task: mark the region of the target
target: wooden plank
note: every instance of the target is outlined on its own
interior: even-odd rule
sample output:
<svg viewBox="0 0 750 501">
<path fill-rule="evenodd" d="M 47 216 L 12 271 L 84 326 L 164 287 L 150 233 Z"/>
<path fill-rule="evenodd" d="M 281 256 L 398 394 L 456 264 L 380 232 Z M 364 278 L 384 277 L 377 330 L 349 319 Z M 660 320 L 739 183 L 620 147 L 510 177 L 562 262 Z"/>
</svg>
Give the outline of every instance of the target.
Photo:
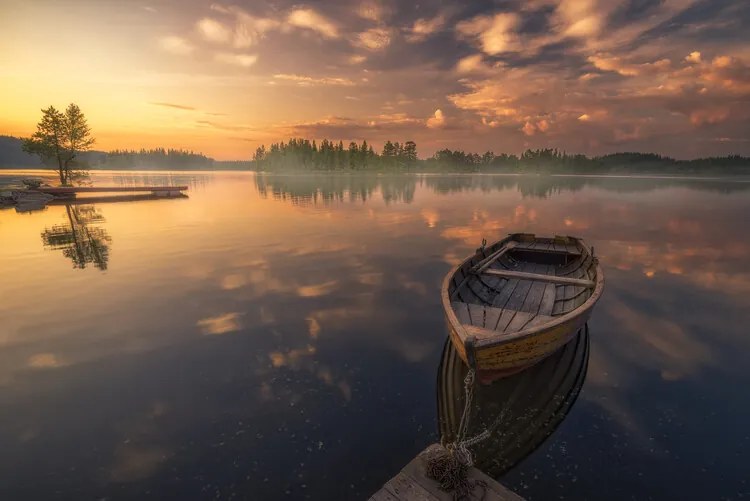
<svg viewBox="0 0 750 501">
<path fill-rule="evenodd" d="M 389 491 L 383 488 L 377 492 L 370 497 L 367 501 L 400 501 L 395 497 Z"/>
<path fill-rule="evenodd" d="M 511 250 L 516 247 L 517 243 L 515 242 L 509 242 L 485 259 L 481 261 L 471 270 L 478 274 L 481 273 L 490 266 L 507 252 Z"/>
<path fill-rule="evenodd" d="M 564 245 L 542 242 L 531 242 L 529 243 L 520 243 L 515 249 L 525 251 L 541 253 L 564 254 L 568 254 L 574 257 L 580 256 L 581 252 L 573 245 Z"/>
<path fill-rule="evenodd" d="M 487 306 L 485 308 L 485 319 L 484 328 L 489 329 L 494 329 L 498 323 L 501 315 L 504 309 Z"/>
<path fill-rule="evenodd" d="M 476 304 L 469 303 L 468 306 L 471 320 L 471 324 L 480 327 L 484 327 L 484 323 L 485 310 L 484 306 Z"/>
<path fill-rule="evenodd" d="M 503 278 L 490 276 L 486 275 L 479 275 L 478 278 L 483 284 L 493 291 L 495 296 L 501 291 L 506 284 L 508 280 Z"/>
<path fill-rule="evenodd" d="M 471 317 L 468 304 L 469 303 L 454 301 L 451 304 L 456 315 L 460 323 L 466 325 L 471 325 Z"/>
<path fill-rule="evenodd" d="M 536 314 L 539 310 L 543 297 L 545 289 L 549 284 L 539 281 L 532 282 L 532 284 L 529 292 L 523 304 L 519 310 Z"/>
<path fill-rule="evenodd" d="M 494 299 L 502 288 L 502 283 L 507 279 L 501 279 L 497 277 L 492 277 L 484 275 L 475 275 L 467 281 L 466 287 L 471 289 L 471 291 L 480 299 L 476 303 L 487 304 L 492 304 Z M 491 281 L 501 286 L 496 288 L 490 286 Z"/>
<path fill-rule="evenodd" d="M 144 186 L 132 187 L 118 186 L 116 187 L 43 187 L 35 188 L 34 191 L 55 195 L 56 194 L 96 193 L 113 192 L 154 192 L 187 191 L 189 186 Z"/>
<path fill-rule="evenodd" d="M 536 316 L 536 312 L 532 312 L 516 311 L 516 312 L 512 319 L 505 328 L 503 332 L 509 333 L 516 332 L 523 329 L 526 325 L 528 323 Z"/>
<path fill-rule="evenodd" d="M 385 484 L 389 487 L 388 493 L 391 497 L 376 498 L 375 495 L 371 498 L 377 501 L 386 500 L 390 501 L 395 499 L 401 501 L 411 500 L 450 501 L 454 500 L 453 494 L 442 490 L 438 482 L 428 477 L 426 473 L 424 454 L 436 448 L 443 447 L 438 444 L 433 444 L 420 454 L 409 462 L 394 479 Z M 479 487 L 470 495 L 469 499 L 474 500 L 482 499 L 486 501 L 523 501 L 525 500 L 473 466 L 468 473 L 468 479 L 476 481 L 482 481 L 486 486 L 486 493 Z M 398 497 L 394 496 L 393 490 L 398 490 Z M 387 487 L 383 487 L 376 495 L 380 494 Z M 408 497 L 413 494 L 420 497 Z M 407 485 L 407 481 L 412 483 Z"/>
<path fill-rule="evenodd" d="M 427 490 L 415 479 L 410 475 L 406 474 L 403 470 L 385 484 L 383 488 L 400 500 L 419 501 L 435 501 L 438 499 Z"/>
<path fill-rule="evenodd" d="M 533 282 L 528 280 L 521 280 L 520 282 L 513 292 L 509 300 L 506 304 L 505 309 L 516 310 L 520 310 L 525 300 L 528 295 L 531 288 Z"/>
<path fill-rule="evenodd" d="M 539 307 L 538 314 L 543 315 L 551 315 L 555 304 L 557 286 L 556 284 L 548 283 L 545 287 L 542 299 Z"/>
<path fill-rule="evenodd" d="M 532 273 L 520 272 L 508 270 L 501 270 L 493 269 L 484 271 L 484 274 L 507 278 L 516 278 L 520 280 L 533 281 L 539 281 L 557 284 L 582 286 L 588 288 L 595 288 L 595 283 L 590 280 L 573 279 L 573 278 Z"/>
<path fill-rule="evenodd" d="M 512 320 L 515 316 L 517 312 L 516 310 L 504 309 L 495 327 L 496 332 L 504 332 L 507 326 Z"/>
<path fill-rule="evenodd" d="M 520 281 L 517 279 L 510 279 L 504 286 L 501 292 L 494 299 L 492 303 L 493 307 L 504 308 L 511 296 Z"/>
</svg>

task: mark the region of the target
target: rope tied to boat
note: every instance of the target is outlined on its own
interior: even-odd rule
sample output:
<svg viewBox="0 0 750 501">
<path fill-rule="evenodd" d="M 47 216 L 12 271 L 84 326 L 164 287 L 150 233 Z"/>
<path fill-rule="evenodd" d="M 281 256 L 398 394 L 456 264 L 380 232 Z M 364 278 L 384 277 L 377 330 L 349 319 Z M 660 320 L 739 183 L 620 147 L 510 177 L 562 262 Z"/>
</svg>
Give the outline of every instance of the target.
<svg viewBox="0 0 750 501">
<path fill-rule="evenodd" d="M 473 465 L 473 457 L 469 447 L 485 439 L 490 436 L 489 429 L 470 439 L 465 439 L 468 427 L 474 391 L 475 375 L 474 369 L 470 369 L 464 379 L 464 391 L 465 397 L 464 408 L 456 436 L 455 441 L 444 445 L 429 452 L 426 461 L 426 473 L 428 477 L 437 481 L 443 491 L 452 493 L 454 501 L 467 500 L 476 487 L 481 487 L 484 492 L 479 499 L 483 499 L 486 491 L 486 483 L 481 480 L 469 480 L 468 475 L 469 470 Z"/>
<path fill-rule="evenodd" d="M 479 487 L 483 491 L 481 497 L 472 499 L 483 500 L 487 490 L 487 484 L 482 480 L 470 480 L 468 476 L 469 470 L 474 464 L 474 458 L 469 448 L 489 438 L 503 419 L 506 413 L 505 408 L 490 426 L 471 438 L 466 439 L 474 395 L 476 373 L 474 368 L 470 368 L 464 379 L 464 408 L 454 441 L 444 444 L 429 451 L 426 455 L 426 475 L 439 483 L 441 489 L 446 492 L 452 493 L 454 501 L 460 501 L 469 499 L 475 488 Z"/>
</svg>

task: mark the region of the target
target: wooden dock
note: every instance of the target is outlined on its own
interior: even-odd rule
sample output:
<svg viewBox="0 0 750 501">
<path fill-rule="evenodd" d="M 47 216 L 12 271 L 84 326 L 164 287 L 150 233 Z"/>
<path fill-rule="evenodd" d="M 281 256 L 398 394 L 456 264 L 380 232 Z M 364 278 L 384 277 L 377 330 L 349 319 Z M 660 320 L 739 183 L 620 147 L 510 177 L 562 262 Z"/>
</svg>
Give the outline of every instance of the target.
<svg viewBox="0 0 750 501">
<path fill-rule="evenodd" d="M 391 479 L 377 492 L 370 497 L 368 501 L 453 501 L 453 495 L 441 490 L 439 484 L 425 475 L 425 461 L 422 455 L 435 448 L 442 447 L 438 444 L 433 444 L 407 464 L 398 474 Z M 522 498 L 476 468 L 471 468 L 469 472 L 469 480 L 483 481 L 484 488 L 477 486 L 472 493 L 469 499 L 479 501 L 524 501 Z"/>
<path fill-rule="evenodd" d="M 131 186 L 99 187 L 84 186 L 80 187 L 51 187 L 42 186 L 33 188 L 33 191 L 59 197 L 74 197 L 80 193 L 120 193 L 124 192 L 133 193 L 150 193 L 155 196 L 163 196 L 167 197 L 174 196 L 181 196 L 183 192 L 188 190 L 188 186 Z"/>
</svg>

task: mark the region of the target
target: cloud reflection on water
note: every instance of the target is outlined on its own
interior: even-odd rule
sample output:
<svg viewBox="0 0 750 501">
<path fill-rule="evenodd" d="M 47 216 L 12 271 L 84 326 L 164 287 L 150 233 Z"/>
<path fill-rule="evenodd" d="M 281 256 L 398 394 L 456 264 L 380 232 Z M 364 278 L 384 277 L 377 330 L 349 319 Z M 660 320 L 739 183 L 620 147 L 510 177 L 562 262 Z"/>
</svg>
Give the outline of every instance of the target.
<svg viewBox="0 0 750 501">
<path fill-rule="evenodd" d="M 750 280 L 746 265 L 750 242 L 744 231 L 750 184 L 718 182 L 547 178 L 504 176 L 292 176 L 209 174 L 177 211 L 170 203 L 108 205 L 104 227 L 111 236 L 112 260 L 105 275 L 72 268 L 58 253 L 43 253 L 38 232 L 65 215 L 59 206 L 27 217 L 21 226 L 8 210 L 0 214 L 0 233 L 14 231 L 17 240 L 0 252 L 0 261 L 22 264 L 1 282 L 3 330 L 0 337 L 0 383 L 5 391 L 2 435 L 14 460 L 5 470 L 22 479 L 36 478 L 37 449 L 21 446 L 23 436 L 55 437 L 59 454 L 50 458 L 51 469 L 74 463 L 81 467 L 70 481 L 97 496 L 117 491 L 110 482 L 131 487 L 128 493 L 156 492 L 177 470 L 184 493 L 196 492 L 221 470 L 238 494 L 252 491 L 266 499 L 279 498 L 279 485 L 300 494 L 302 482 L 319 497 L 334 496 L 326 471 L 336 471 L 363 498 L 434 437 L 434 374 L 445 333 L 438 289 L 449 264 L 464 258 L 484 239 L 498 238 L 511 231 L 580 234 L 597 247 L 609 285 L 592 319 L 591 364 L 581 400 L 559 432 L 567 442 L 599 425 L 603 435 L 579 440 L 605 448 L 623 445 L 612 434 L 633 438 L 623 452 L 648 457 L 649 450 L 692 452 L 673 443 L 677 435 L 660 427 L 662 407 L 693 424 L 702 412 L 681 391 L 703 395 L 730 376 L 741 382 L 749 379 L 739 356 L 750 347 L 743 333 Z M 618 481 L 594 464 L 586 464 L 586 475 L 643 494 L 627 475 Z M 589 498 L 595 487 L 579 478 L 570 494 Z M 60 402 L 96 402 L 96 413 L 84 416 L 73 404 L 60 407 Z M 16 494 L 29 494 L 30 484 L 7 477 L 5 483 Z M 46 495 L 63 484 L 53 476 L 33 492 Z M 100 464 L 110 464 L 110 475 L 99 483 L 89 482 Z M 592 445 L 568 461 L 603 457 Z M 84 455 L 75 442 L 93 446 L 100 452 Z M 271 455 L 280 459 L 272 466 L 252 463 Z M 162 402 L 161 418 L 151 416 L 152 402 Z M 52 277 L 59 287 L 49 291 L 40 277 Z M 84 421 L 94 430 L 84 437 L 76 423 Z M 531 455 L 527 471 L 545 467 Z M 168 426 L 166 416 L 180 415 L 180 425 Z M 669 467 L 654 465 L 651 482 Z M 542 480 L 532 489 L 558 488 Z M 136 434 L 140 439 L 125 447 L 121 442 Z M 739 394 L 726 397 L 740 407 Z M 547 466 L 540 478 L 554 477 Z M 200 225 L 184 214 L 197 213 Z"/>
</svg>

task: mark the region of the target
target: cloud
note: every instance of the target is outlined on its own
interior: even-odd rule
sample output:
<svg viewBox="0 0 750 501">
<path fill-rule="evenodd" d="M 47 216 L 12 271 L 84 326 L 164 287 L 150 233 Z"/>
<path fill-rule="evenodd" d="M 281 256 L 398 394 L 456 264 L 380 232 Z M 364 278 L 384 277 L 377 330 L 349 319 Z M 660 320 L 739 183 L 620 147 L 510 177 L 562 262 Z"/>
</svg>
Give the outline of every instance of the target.
<svg viewBox="0 0 750 501">
<path fill-rule="evenodd" d="M 526 121 L 520 129 L 526 136 L 532 136 L 538 133 L 544 133 L 549 129 L 550 125 L 549 121 L 546 119 L 541 119 L 534 123 L 531 121 Z"/>
<path fill-rule="evenodd" d="M 432 117 L 428 118 L 425 125 L 429 128 L 440 128 L 444 126 L 446 122 L 445 116 L 441 110 L 437 109 L 434 113 Z"/>
<path fill-rule="evenodd" d="M 733 61 L 731 57 L 725 56 L 718 56 L 713 59 L 711 65 L 717 68 L 726 68 L 732 65 Z"/>
<path fill-rule="evenodd" d="M 221 89 L 248 84 L 276 85 L 278 90 L 298 88 L 289 98 L 314 102 L 305 121 L 288 117 L 272 128 L 276 137 L 289 134 L 373 141 L 410 137 L 419 141 L 421 151 L 429 152 L 448 144 L 453 148 L 515 152 L 528 147 L 553 147 L 596 155 L 623 148 L 644 149 L 677 156 L 692 156 L 699 151 L 750 153 L 745 143 L 715 141 L 710 138 L 734 138 L 750 121 L 750 70 L 747 50 L 740 44 L 741 34 L 728 9 L 705 2 L 699 11 L 685 6 L 694 0 L 668 0 L 647 5 L 636 2 L 606 2 L 602 0 L 528 0 L 515 9 L 506 2 L 501 9 L 477 4 L 468 10 L 436 10 L 426 4 L 416 11 L 393 2 L 361 0 L 336 9 L 325 3 L 286 3 L 287 7 L 253 6 L 252 14 L 237 7 L 214 4 L 209 12 L 192 17 L 192 31 L 181 40 L 203 61 L 215 58 L 228 68 L 208 64 L 204 70 L 227 73 L 212 76 L 213 87 Z M 199 126 L 243 130 L 232 124 L 203 123 Z M 677 147 L 677 137 L 691 138 L 689 148 Z M 457 40 L 451 44 L 441 32 L 450 30 Z M 231 71 L 231 67 L 252 68 L 252 72 Z M 337 102 L 323 102 L 338 91 Z M 237 123 L 253 123 L 248 116 Z"/>
<path fill-rule="evenodd" d="M 431 35 L 442 29 L 446 21 L 445 15 L 440 14 L 432 18 L 423 18 L 416 20 L 411 28 L 407 30 L 406 41 L 413 43 L 423 41 Z"/>
<path fill-rule="evenodd" d="M 597 69 L 604 71 L 615 72 L 623 76 L 634 76 L 646 73 L 654 73 L 665 72 L 671 65 L 671 61 L 665 58 L 651 62 L 641 63 L 629 63 L 625 61 L 620 57 L 597 54 L 589 57 L 588 61 L 592 63 Z"/>
<path fill-rule="evenodd" d="M 231 312 L 199 320 L 196 324 L 204 335 L 218 335 L 240 330 L 241 329 L 240 318 L 242 314 L 237 312 Z"/>
<path fill-rule="evenodd" d="M 633 67 L 622 62 L 621 58 L 617 57 L 609 57 L 597 55 L 595 56 L 591 56 L 587 59 L 598 69 L 605 71 L 615 72 L 624 76 L 634 76 L 638 74 L 638 70 Z"/>
<path fill-rule="evenodd" d="M 292 26 L 300 28 L 312 30 L 320 34 L 326 38 L 333 39 L 340 37 L 339 30 L 335 23 L 321 14 L 310 8 L 301 7 L 292 10 L 287 17 L 287 23 Z"/>
<path fill-rule="evenodd" d="M 337 280 L 327 281 L 323 283 L 304 286 L 298 286 L 297 291 L 298 296 L 303 297 L 318 297 L 330 294 L 333 290 L 337 288 L 338 284 Z"/>
<path fill-rule="evenodd" d="M 39 369 L 43 369 L 54 368 L 59 367 L 63 365 L 55 354 L 51 353 L 40 353 L 30 356 L 27 363 L 30 368 Z"/>
<path fill-rule="evenodd" d="M 193 54 L 194 48 L 190 42 L 179 36 L 170 35 L 161 37 L 158 39 L 159 45 L 162 49 L 173 54 L 180 55 L 188 55 Z"/>
<path fill-rule="evenodd" d="M 564 36 L 581 37 L 590 37 L 598 34 L 604 24 L 605 13 L 599 10 L 599 6 L 595 0 L 562 0 L 558 5 L 555 12 L 559 21 L 562 26 L 562 32 Z"/>
<path fill-rule="evenodd" d="M 466 92 L 449 95 L 448 99 L 459 109 L 473 111 L 483 117 L 496 119 L 501 118 L 510 118 L 514 119 L 521 114 L 516 98 L 513 94 L 514 86 L 509 84 L 515 73 L 519 76 L 527 73 L 510 70 L 504 81 L 494 79 L 466 82 L 467 88 Z"/>
<path fill-rule="evenodd" d="M 486 54 L 495 55 L 511 51 L 516 51 L 520 49 L 518 36 L 516 30 L 520 23 L 520 16 L 514 13 L 499 13 L 492 16 L 481 15 L 459 23 L 456 28 L 459 35 L 466 38 L 473 39 Z"/>
<path fill-rule="evenodd" d="M 241 54 L 226 52 L 219 52 L 214 55 L 214 59 L 219 62 L 238 66 L 247 68 L 255 64 L 259 56 L 252 54 Z"/>
<path fill-rule="evenodd" d="M 293 74 L 277 74 L 272 77 L 276 80 L 280 80 L 293 82 L 301 86 L 325 85 L 342 86 L 353 86 L 355 85 L 353 81 L 347 78 L 337 77 L 315 77 Z"/>
<path fill-rule="evenodd" d="M 232 37 L 232 31 L 222 23 L 212 18 L 203 18 L 196 23 L 196 27 L 198 31 L 205 40 L 216 43 L 228 43 Z"/>
<path fill-rule="evenodd" d="M 157 106 L 173 108 L 183 110 L 193 111 L 197 109 L 195 107 L 189 106 L 172 103 L 166 102 L 151 102 L 148 104 L 151 104 Z"/>
<path fill-rule="evenodd" d="M 701 53 L 698 51 L 694 51 L 684 58 L 689 63 L 698 64 L 702 62 L 701 57 Z"/>
<path fill-rule="evenodd" d="M 383 21 L 390 11 L 384 7 L 381 3 L 373 0 L 368 0 L 362 2 L 357 9 L 357 13 L 361 18 L 377 22 Z"/>
<path fill-rule="evenodd" d="M 231 30 L 224 25 L 220 28 L 214 25 L 213 31 L 209 25 L 209 32 L 217 32 L 215 38 L 221 40 L 214 40 L 227 43 L 231 41 L 231 46 L 238 49 L 248 48 L 257 44 L 262 37 L 268 32 L 282 27 L 282 23 L 275 19 L 255 16 L 236 6 L 226 6 L 219 4 L 212 4 L 211 9 L 222 14 L 233 16 L 234 20 L 234 26 Z M 226 30 L 230 36 L 224 37 L 221 29 Z"/>
<path fill-rule="evenodd" d="M 459 60 L 456 66 L 456 71 L 459 73 L 470 73 L 485 70 L 486 68 L 481 54 L 474 54 L 476 55 L 467 56 Z"/>
<path fill-rule="evenodd" d="M 362 48 L 372 51 L 379 51 L 385 49 L 391 42 L 391 33 L 389 29 L 379 27 L 370 29 L 358 34 L 355 39 L 355 45 Z"/>
<path fill-rule="evenodd" d="M 223 124 L 218 123 L 213 121 L 205 120 L 199 120 L 195 122 L 195 123 L 203 127 L 208 127 L 213 128 L 218 130 L 235 131 L 254 131 L 255 129 L 251 127 L 239 125 Z"/>
<path fill-rule="evenodd" d="M 727 120 L 730 114 L 728 109 L 724 108 L 716 108 L 712 109 L 697 110 L 690 113 L 689 119 L 692 124 L 697 126 L 709 124 L 717 124 Z"/>
</svg>

